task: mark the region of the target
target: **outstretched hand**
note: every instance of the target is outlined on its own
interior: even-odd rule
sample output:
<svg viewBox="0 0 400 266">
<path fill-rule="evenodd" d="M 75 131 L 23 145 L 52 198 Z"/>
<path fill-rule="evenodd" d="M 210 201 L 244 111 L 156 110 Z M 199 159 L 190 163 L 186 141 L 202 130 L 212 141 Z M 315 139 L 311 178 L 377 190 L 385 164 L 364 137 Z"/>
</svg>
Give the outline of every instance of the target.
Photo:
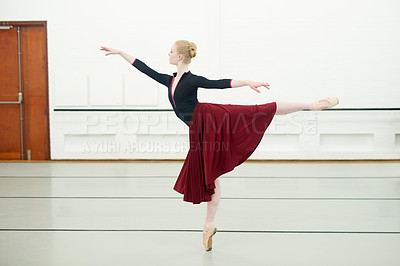
<svg viewBox="0 0 400 266">
<path fill-rule="evenodd" d="M 106 52 L 105 56 L 119 54 L 120 52 L 120 50 L 106 47 L 102 46 L 101 45 L 101 49 L 99 50 L 104 51 Z"/>
<path fill-rule="evenodd" d="M 250 88 L 258 92 L 259 93 L 261 93 L 261 91 L 257 88 L 262 86 L 264 87 L 268 89 L 268 90 L 270 89 L 269 86 L 271 85 L 267 84 L 269 83 L 263 82 L 250 81 L 250 83 L 248 85 Z"/>
</svg>

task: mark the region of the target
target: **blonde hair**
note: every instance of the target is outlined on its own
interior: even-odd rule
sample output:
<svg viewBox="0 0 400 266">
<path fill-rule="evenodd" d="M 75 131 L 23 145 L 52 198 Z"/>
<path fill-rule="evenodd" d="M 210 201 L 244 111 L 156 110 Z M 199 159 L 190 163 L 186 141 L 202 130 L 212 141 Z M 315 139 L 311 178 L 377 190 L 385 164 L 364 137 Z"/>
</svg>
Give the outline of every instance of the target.
<svg viewBox="0 0 400 266">
<path fill-rule="evenodd" d="M 195 57 L 196 55 L 197 47 L 195 43 L 187 41 L 188 40 L 179 40 L 174 43 L 176 44 L 178 53 L 184 55 L 184 63 L 188 64 L 191 63 L 191 58 Z"/>
</svg>

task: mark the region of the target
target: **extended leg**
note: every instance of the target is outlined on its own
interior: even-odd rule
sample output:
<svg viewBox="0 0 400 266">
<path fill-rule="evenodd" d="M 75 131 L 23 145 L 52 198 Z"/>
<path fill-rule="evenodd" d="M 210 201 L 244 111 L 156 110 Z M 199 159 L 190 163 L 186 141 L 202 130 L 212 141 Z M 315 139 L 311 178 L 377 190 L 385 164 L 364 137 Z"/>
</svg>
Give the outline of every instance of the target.
<svg viewBox="0 0 400 266">
<path fill-rule="evenodd" d="M 277 115 L 283 115 L 299 111 L 306 110 L 318 110 L 327 108 L 331 105 L 333 106 L 337 104 L 338 103 L 334 104 L 335 99 L 333 98 L 327 98 L 316 102 L 310 103 L 290 102 L 276 102 L 277 106 L 276 116 Z"/>
<path fill-rule="evenodd" d="M 312 108 L 312 104 L 311 103 L 307 103 L 289 102 L 276 102 L 277 106 L 276 115 L 283 115 L 291 113 L 308 109 L 310 110 Z"/>
</svg>

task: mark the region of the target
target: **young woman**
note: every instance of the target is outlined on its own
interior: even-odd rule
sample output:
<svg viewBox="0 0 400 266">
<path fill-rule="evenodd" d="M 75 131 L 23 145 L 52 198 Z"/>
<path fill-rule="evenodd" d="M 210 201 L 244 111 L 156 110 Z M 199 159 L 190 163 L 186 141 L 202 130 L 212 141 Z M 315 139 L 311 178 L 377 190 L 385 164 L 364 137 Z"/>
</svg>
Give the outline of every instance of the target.
<svg viewBox="0 0 400 266">
<path fill-rule="evenodd" d="M 197 99 L 197 88 L 233 88 L 247 86 L 260 93 L 259 87 L 269 88 L 269 84 L 265 82 L 259 82 L 248 80 L 238 80 L 230 79 L 210 80 L 204 77 L 193 74 L 188 70 L 191 59 L 196 56 L 197 46 L 192 42 L 181 40 L 174 43 L 169 53 L 169 63 L 177 67 L 177 71 L 172 75 L 162 74 L 155 71 L 138 59 L 120 50 L 104 47 L 100 47 L 108 55 L 119 55 L 139 70 L 156 81 L 168 87 L 168 97 L 175 113 L 189 128 L 190 148 L 174 188 L 178 192 L 184 195 L 183 200 L 197 204 L 207 201 L 207 212 L 203 234 L 203 244 L 207 252 L 212 249 L 212 237 L 217 230 L 213 223 L 214 219 L 221 197 L 221 187 L 218 177 L 232 170 L 246 160 L 254 151 L 263 137 L 264 133 L 275 115 L 282 115 L 303 110 L 320 110 L 333 107 L 338 104 L 338 99 L 330 97 L 311 103 L 283 102 L 274 102 L 258 105 L 242 105 L 199 103 Z"/>
</svg>

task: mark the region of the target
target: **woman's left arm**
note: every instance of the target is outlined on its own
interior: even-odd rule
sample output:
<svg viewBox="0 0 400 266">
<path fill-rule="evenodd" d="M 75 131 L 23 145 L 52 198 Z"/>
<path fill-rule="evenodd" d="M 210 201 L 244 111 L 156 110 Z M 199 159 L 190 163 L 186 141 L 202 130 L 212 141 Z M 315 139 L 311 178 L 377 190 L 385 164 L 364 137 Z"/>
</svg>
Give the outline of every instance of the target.
<svg viewBox="0 0 400 266">
<path fill-rule="evenodd" d="M 269 84 L 265 82 L 259 82 L 248 80 L 233 80 L 232 78 L 231 84 L 230 82 L 232 88 L 247 86 L 248 86 L 252 89 L 258 92 L 258 93 L 262 92 L 257 88 L 261 86 L 268 88 L 266 89 L 270 89 L 269 86 Z"/>
<path fill-rule="evenodd" d="M 261 91 L 257 88 L 261 86 L 263 86 L 270 90 L 269 85 L 269 84 L 265 82 L 259 82 L 248 80 L 240 80 L 226 79 L 214 80 L 210 80 L 204 77 L 194 75 L 194 79 L 193 79 L 195 83 L 198 87 L 207 88 L 233 88 L 245 86 L 248 86 L 254 90 L 260 93 Z"/>
</svg>

